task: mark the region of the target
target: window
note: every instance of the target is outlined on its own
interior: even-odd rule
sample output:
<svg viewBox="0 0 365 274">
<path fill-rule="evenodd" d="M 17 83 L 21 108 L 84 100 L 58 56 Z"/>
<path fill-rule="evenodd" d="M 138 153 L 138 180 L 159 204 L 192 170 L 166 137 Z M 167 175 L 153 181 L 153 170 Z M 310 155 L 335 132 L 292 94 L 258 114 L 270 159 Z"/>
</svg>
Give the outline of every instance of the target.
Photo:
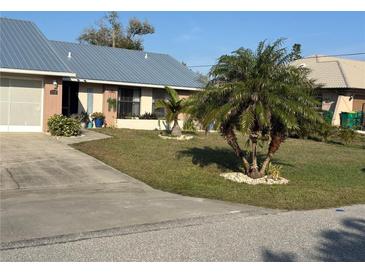
<svg viewBox="0 0 365 274">
<path fill-rule="evenodd" d="M 152 113 L 156 115 L 159 118 L 165 117 L 165 109 L 163 108 L 156 109 L 156 102 L 161 99 L 167 99 L 168 96 L 166 91 L 163 89 L 153 89 L 152 94 Z"/>
<path fill-rule="evenodd" d="M 140 112 L 140 102 L 141 90 L 138 88 L 120 88 L 118 92 L 118 111 L 117 116 L 119 119 L 124 118 L 130 117 L 139 116 Z"/>
<path fill-rule="evenodd" d="M 87 113 L 89 114 L 93 113 L 93 98 L 94 100 L 93 88 L 87 88 Z"/>
</svg>

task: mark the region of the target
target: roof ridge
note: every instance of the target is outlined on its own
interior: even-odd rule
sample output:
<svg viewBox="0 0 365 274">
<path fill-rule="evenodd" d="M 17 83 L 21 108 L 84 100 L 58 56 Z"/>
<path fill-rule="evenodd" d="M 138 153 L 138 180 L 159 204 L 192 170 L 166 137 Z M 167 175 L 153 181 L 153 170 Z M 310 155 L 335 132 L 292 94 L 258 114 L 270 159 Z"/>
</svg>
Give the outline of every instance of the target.
<svg viewBox="0 0 365 274">
<path fill-rule="evenodd" d="M 365 63 L 365 60 L 353 59 L 349 58 L 345 58 L 336 56 L 328 55 L 322 55 L 317 54 L 313 55 L 309 55 L 303 58 L 297 60 L 304 60 L 302 61 L 309 59 L 314 59 L 318 58 L 319 59 L 324 58 L 328 58 L 339 59 L 339 61 L 343 61 L 358 62 Z M 331 60 L 334 61 L 336 60 Z"/>
<path fill-rule="evenodd" d="M 69 70 L 69 72 L 74 72 L 71 69 L 62 59 L 53 47 L 48 39 L 38 27 L 35 23 L 30 21 L 35 27 L 37 30 L 44 38 L 45 39 L 48 46 L 55 56 L 65 67 L 65 68 Z"/>
<path fill-rule="evenodd" d="M 335 60 L 335 61 L 337 64 L 339 68 L 341 74 L 343 78 L 346 88 L 349 88 L 348 82 L 344 72 L 340 63 L 338 60 Z"/>
<path fill-rule="evenodd" d="M 73 44 L 79 46 L 93 47 L 102 48 L 106 48 L 114 50 L 121 50 L 133 52 L 140 52 L 150 54 L 166 55 L 170 56 L 169 54 L 163 53 L 146 51 L 142 50 L 138 50 L 122 48 L 115 48 L 107 46 L 103 46 L 90 44 L 84 44 L 75 42 L 63 41 L 57 40 L 53 40 L 49 39 L 48 41 L 58 43 L 62 43 Z"/>
<path fill-rule="evenodd" d="M 14 21 L 26 22 L 30 23 L 35 24 L 34 22 L 30 20 L 18 19 L 12 18 L 1 16 L 0 15 L 0 20 L 4 20 L 5 18 L 5 20 Z"/>
</svg>

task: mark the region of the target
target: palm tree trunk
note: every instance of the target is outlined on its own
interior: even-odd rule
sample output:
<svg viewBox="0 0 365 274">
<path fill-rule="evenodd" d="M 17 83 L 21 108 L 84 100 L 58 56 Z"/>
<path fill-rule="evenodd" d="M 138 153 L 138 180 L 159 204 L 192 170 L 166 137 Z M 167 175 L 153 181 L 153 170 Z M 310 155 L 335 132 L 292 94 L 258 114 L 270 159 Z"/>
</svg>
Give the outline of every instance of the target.
<svg viewBox="0 0 365 274">
<path fill-rule="evenodd" d="M 172 136 L 176 136 L 178 137 L 182 135 L 181 129 L 178 123 L 178 120 L 176 119 L 175 118 L 171 133 Z"/>
<path fill-rule="evenodd" d="M 235 153 L 237 157 L 238 157 L 241 159 L 245 173 L 247 174 L 249 170 L 249 163 L 245 157 L 244 153 L 241 149 L 237 141 L 237 138 L 232 127 L 228 126 L 222 126 L 221 128 L 221 132 L 224 137 L 229 145 L 231 146 Z"/>
<path fill-rule="evenodd" d="M 258 169 L 257 158 L 257 141 L 258 137 L 257 134 L 252 134 L 250 137 L 252 149 L 252 157 L 251 155 L 252 160 L 252 164 L 249 170 L 248 176 L 255 179 L 258 178 L 262 177 Z"/>
<path fill-rule="evenodd" d="M 267 156 L 262 165 L 260 171 L 260 175 L 261 173 L 263 177 L 264 175 L 266 170 L 274 154 L 279 148 L 281 143 L 284 142 L 285 138 L 285 136 L 278 134 L 272 134 L 271 136 L 271 140 L 269 146 Z"/>
</svg>

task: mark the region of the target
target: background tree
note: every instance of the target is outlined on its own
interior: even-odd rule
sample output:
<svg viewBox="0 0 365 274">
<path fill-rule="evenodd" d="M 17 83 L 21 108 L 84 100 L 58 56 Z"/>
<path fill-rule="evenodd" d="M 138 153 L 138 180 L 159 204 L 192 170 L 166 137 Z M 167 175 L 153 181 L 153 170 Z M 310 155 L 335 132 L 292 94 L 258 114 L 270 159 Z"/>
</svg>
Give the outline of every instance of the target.
<svg viewBox="0 0 365 274">
<path fill-rule="evenodd" d="M 166 113 L 165 117 L 167 122 L 169 123 L 173 122 L 173 126 L 172 128 L 171 135 L 176 136 L 181 136 L 181 129 L 178 123 L 178 118 L 179 114 L 185 112 L 187 108 L 188 104 L 187 106 L 188 101 L 184 99 L 180 99 L 177 92 L 173 89 L 169 87 L 165 87 L 166 91 L 168 94 L 168 99 L 163 100 L 163 99 L 158 100 L 156 103 L 156 107 L 159 108 L 164 108 Z"/>
<path fill-rule="evenodd" d="M 87 28 L 82 32 L 78 38 L 78 42 L 85 43 L 96 45 L 123 48 L 139 50 L 143 50 L 143 43 L 142 36 L 154 33 L 154 27 L 146 21 L 142 22 L 139 19 L 135 18 L 130 19 L 127 28 L 123 30 L 123 27 L 121 23 L 117 12 L 113 11 L 108 13 L 98 21 L 97 26 Z"/>
<path fill-rule="evenodd" d="M 320 115 L 315 109 L 318 103 L 312 95 L 315 88 L 314 82 L 307 77 L 309 72 L 306 68 L 299 68 L 290 65 L 291 56 L 282 45 L 284 40 L 280 39 L 271 44 L 260 42 L 255 52 L 249 49 L 241 48 L 229 55 L 220 56 L 217 64 L 211 69 L 210 74 L 211 79 L 204 91 L 192 97 L 189 112 L 205 126 L 214 122 L 227 142 L 233 149 L 236 155 L 241 159 L 245 173 L 252 178 L 258 178 L 263 176 L 273 156 L 287 136 L 290 130 L 297 129 L 302 118 L 313 123 L 322 121 Z M 236 131 L 240 131 L 247 137 L 251 152 L 249 156 L 240 147 L 237 140 Z M 259 165 L 257 155 L 257 147 L 259 142 L 268 142 L 268 147 L 265 160 Z"/>
<path fill-rule="evenodd" d="M 290 57 L 290 61 L 292 61 L 297 60 L 302 58 L 301 53 L 301 44 L 299 44 L 295 43 L 292 47 L 292 50 L 290 54 L 291 55 Z"/>
</svg>

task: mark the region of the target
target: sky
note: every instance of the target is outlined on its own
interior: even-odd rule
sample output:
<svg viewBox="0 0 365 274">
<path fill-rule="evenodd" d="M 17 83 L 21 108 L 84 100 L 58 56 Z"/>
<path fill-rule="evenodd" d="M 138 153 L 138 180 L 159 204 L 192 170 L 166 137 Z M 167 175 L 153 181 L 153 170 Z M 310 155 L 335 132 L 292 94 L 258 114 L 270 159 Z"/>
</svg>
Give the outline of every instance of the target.
<svg viewBox="0 0 365 274">
<path fill-rule="evenodd" d="M 328 55 L 350 53 L 365 52 L 365 12 L 118 12 L 124 26 L 132 16 L 142 20 L 148 20 L 155 28 L 155 33 L 144 37 L 144 46 L 146 51 L 166 53 L 190 66 L 210 65 L 215 64 L 218 57 L 224 54 L 228 54 L 241 47 L 255 49 L 259 41 L 265 40 L 272 41 L 282 37 L 287 39 L 285 45 L 289 50 L 294 43 L 300 43 L 302 47 L 302 55 L 306 56 L 318 54 Z M 84 28 L 93 26 L 106 12 L 0 12 L 1 16 L 12 18 L 30 20 L 35 22 L 48 39 L 73 42 L 77 42 L 77 38 Z M 209 67 L 192 67 L 192 69 L 204 73 L 209 72 Z M 365 60 L 365 54 L 349 58 Z"/>
</svg>

